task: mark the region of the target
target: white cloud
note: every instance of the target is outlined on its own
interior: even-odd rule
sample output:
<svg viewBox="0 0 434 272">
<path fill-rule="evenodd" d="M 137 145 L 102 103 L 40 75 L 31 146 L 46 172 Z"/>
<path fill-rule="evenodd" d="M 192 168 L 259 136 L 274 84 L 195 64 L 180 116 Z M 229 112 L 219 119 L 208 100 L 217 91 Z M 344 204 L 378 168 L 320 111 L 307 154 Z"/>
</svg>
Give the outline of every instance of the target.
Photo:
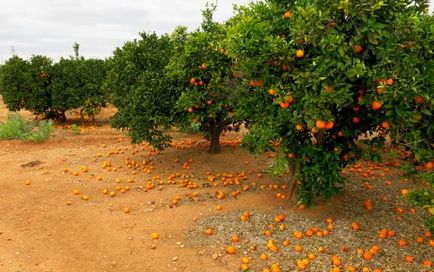
<svg viewBox="0 0 434 272">
<path fill-rule="evenodd" d="M 117 46 L 121 46 L 124 42 L 138 37 L 138 32 L 156 32 L 160 34 L 171 32 L 178 25 L 184 25 L 194 29 L 201 23 L 201 10 L 205 7 L 206 1 L 202 0 L 97 0 L 0 0 L 0 63 L 11 56 L 13 50 L 20 56 L 27 58 L 33 54 L 43 54 L 56 59 L 62 56 L 66 57 L 72 54 L 72 44 L 77 41 L 80 45 L 80 53 L 87 57 L 108 57 Z M 251 0 L 219 0 L 215 19 L 222 21 L 232 16 L 232 4 L 247 4 Z"/>
<path fill-rule="evenodd" d="M 171 32 L 178 25 L 185 25 L 191 28 L 195 28 L 201 23 L 201 11 L 205 6 L 206 0 L 68 0 L 0 0 L 0 63 L 11 56 L 12 47 L 18 55 L 26 58 L 33 54 L 42 54 L 55 58 L 72 55 L 72 46 L 74 42 L 80 43 L 81 48 L 80 53 L 87 57 L 108 57 L 117 46 L 121 46 L 124 42 L 138 37 L 138 32 L 156 32 L 160 34 Z M 232 16 L 232 4 L 247 4 L 251 0 L 218 0 L 217 20 L 224 20 Z M 431 12 L 434 0 L 431 0 Z"/>
</svg>

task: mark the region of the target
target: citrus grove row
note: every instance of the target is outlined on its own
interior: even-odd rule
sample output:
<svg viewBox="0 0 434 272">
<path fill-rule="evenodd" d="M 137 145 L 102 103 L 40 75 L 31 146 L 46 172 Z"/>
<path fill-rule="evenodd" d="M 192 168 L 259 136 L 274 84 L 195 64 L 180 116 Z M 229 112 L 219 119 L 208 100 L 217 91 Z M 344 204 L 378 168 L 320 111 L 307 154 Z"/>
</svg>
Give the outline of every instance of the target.
<svg viewBox="0 0 434 272">
<path fill-rule="evenodd" d="M 341 171 L 345 166 L 361 158 L 365 149 L 361 148 L 360 136 L 367 133 L 374 135 L 366 144 L 371 147 L 382 146 L 386 136 L 390 136 L 393 144 L 402 146 L 411 153 L 410 160 L 422 176 L 432 183 L 434 163 L 433 141 L 434 75 L 434 17 L 428 14 L 428 1 L 386 0 L 339 1 L 335 0 L 266 0 L 237 8 L 233 17 L 222 23 L 213 20 L 214 5 L 206 5 L 200 27 L 192 32 L 181 26 L 167 35 L 141 33 L 139 39 L 128 42 L 115 50 L 113 56 L 104 61 L 81 58 L 75 45 L 75 56 L 55 63 L 47 57 L 35 56 L 28 61 L 15 56 L 11 58 L 0 68 L 0 92 L 10 110 L 26 109 L 49 118 L 56 117 L 63 118 L 66 110 L 82 107 L 84 113 L 92 114 L 107 103 L 112 103 L 118 110 L 112 121 L 113 127 L 127 130 L 133 142 L 147 142 L 157 149 L 164 149 L 172 141 L 167 131 L 172 127 L 202 132 L 210 142 L 209 153 L 221 152 L 219 137 L 224 131 L 246 129 L 242 145 L 255 154 L 270 151 L 275 152 L 275 160 L 270 170 L 275 175 L 289 174 L 291 187 L 297 194 L 300 202 L 311 206 L 316 199 L 328 199 L 341 190 L 344 180 Z"/>
</svg>

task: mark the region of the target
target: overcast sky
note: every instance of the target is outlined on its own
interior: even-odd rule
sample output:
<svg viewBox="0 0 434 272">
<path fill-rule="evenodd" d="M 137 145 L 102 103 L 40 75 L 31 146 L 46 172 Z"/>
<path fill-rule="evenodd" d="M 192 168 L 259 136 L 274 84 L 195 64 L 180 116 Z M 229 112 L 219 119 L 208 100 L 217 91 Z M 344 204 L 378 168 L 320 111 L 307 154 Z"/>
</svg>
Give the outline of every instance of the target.
<svg viewBox="0 0 434 272">
<path fill-rule="evenodd" d="M 136 39 L 139 32 L 156 32 L 160 34 L 171 32 L 178 25 L 184 25 L 194 29 L 201 23 L 201 9 L 205 7 L 206 0 L 66 0 L 0 0 L 0 64 L 10 57 L 13 51 L 18 55 L 26 58 L 33 54 L 40 54 L 49 56 L 56 59 L 60 57 L 72 55 L 72 44 L 77 41 L 80 45 L 80 52 L 82 56 L 103 58 L 109 56 L 116 47 L 121 45 L 126 41 Z M 219 0 L 216 19 L 222 21 L 230 17 L 233 13 L 232 4 L 247 4 L 251 0 Z"/>
<path fill-rule="evenodd" d="M 0 0 L 0 64 L 10 57 L 13 50 L 18 55 L 26 58 L 33 54 L 41 54 L 55 58 L 72 55 L 72 44 L 77 41 L 80 45 L 80 54 L 86 57 L 99 57 L 103 58 L 109 56 L 117 46 L 121 46 L 124 42 L 138 37 L 138 32 L 156 32 L 160 34 L 172 32 L 177 25 L 184 25 L 194 29 L 201 23 L 201 11 L 205 6 L 206 1 L 202 0 Z M 219 0 L 215 18 L 220 21 L 227 20 L 233 13 L 232 4 L 247 4 L 251 0 Z"/>
</svg>

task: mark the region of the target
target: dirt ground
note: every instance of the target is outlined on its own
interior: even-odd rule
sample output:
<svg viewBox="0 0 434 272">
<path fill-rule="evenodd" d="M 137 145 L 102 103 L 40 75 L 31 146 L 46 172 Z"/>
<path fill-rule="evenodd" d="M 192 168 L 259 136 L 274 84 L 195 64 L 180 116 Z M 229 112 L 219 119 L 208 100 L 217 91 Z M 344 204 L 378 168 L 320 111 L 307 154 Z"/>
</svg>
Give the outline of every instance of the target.
<svg viewBox="0 0 434 272">
<path fill-rule="evenodd" d="M 293 229 L 304 230 L 312 224 L 325 227 L 325 218 L 334 217 L 336 233 L 348 236 L 319 240 L 303 239 L 303 246 L 319 256 L 317 248 L 319 242 L 328 248 L 326 255 L 310 271 L 330 271 L 332 267 L 328 259 L 331 255 L 340 254 L 341 258 L 357 267 L 380 267 L 385 271 L 429 271 L 421 262 L 434 256 L 433 247 L 428 245 L 428 236 L 421 248 L 414 241 L 417 235 L 423 235 L 425 210 L 417 209 L 414 214 L 406 211 L 410 208 L 400 196 L 400 189 L 413 186 L 404 182 L 395 182 L 385 190 L 385 185 L 375 185 L 375 190 L 365 191 L 361 181 L 348 189 L 347 193 L 331 202 L 308 210 L 297 208 L 286 199 L 275 198 L 277 193 L 288 193 L 283 189 L 272 189 L 274 184 L 283 182 L 264 173 L 271 159 L 266 156 L 254 157 L 238 147 L 239 135 L 233 134 L 224 136 L 225 145 L 221 154 L 211 156 L 199 135 L 185 136 L 175 133 L 176 146 L 158 153 L 143 145 L 132 145 L 123 133 L 112 129 L 104 123 L 113 111 L 105 110 L 98 116 L 99 126 L 86 125 L 80 134 L 75 134 L 67 127 L 58 127 L 53 137 L 43 144 L 14 141 L 0 141 L 0 272 L 78 271 L 190 271 L 217 272 L 240 271 L 241 257 L 248 256 L 254 272 L 279 262 L 284 271 L 296 271 L 295 262 L 298 255 L 291 255 L 296 241 L 292 236 Z M 282 247 L 280 254 L 269 252 L 269 261 L 261 261 L 258 256 L 266 250 L 267 237 L 262 234 L 270 225 L 279 213 L 286 214 L 287 231 L 275 235 L 275 239 L 291 239 L 291 246 L 286 250 Z M 377 233 L 383 227 L 394 228 L 412 244 L 403 252 L 393 243 L 380 244 Z M 355 253 L 356 247 L 371 245 L 377 242 L 384 251 L 373 262 L 364 262 Z M 370 213 L 365 213 L 362 202 L 368 197 L 374 200 L 388 194 L 391 201 L 377 205 L 378 209 Z M 238 252 L 232 256 L 225 253 L 226 246 L 232 244 L 230 237 L 237 233 L 243 241 L 234 244 Z M 348 226 L 355 220 L 361 223 L 362 235 L 357 237 Z M 251 211 L 252 221 L 246 225 L 238 219 L 243 211 Z M 6 121 L 7 111 L 0 100 L 0 121 Z M 397 206 L 405 208 L 404 216 L 397 220 L 394 210 Z M 415 256 L 414 265 L 406 264 L 403 259 L 408 253 Z M 208 225 L 216 232 L 210 236 L 203 234 Z M 219 191 L 226 193 L 224 199 L 218 200 L 214 194 Z M 159 233 L 159 239 L 151 239 L 151 233 Z M 28 118 L 32 118 L 31 113 L 21 112 Z M 340 243 L 351 249 L 345 251 Z M 223 210 L 215 209 L 220 204 Z M 112 198 L 109 192 L 116 192 Z M 81 199 L 86 195 L 88 200 Z"/>
</svg>

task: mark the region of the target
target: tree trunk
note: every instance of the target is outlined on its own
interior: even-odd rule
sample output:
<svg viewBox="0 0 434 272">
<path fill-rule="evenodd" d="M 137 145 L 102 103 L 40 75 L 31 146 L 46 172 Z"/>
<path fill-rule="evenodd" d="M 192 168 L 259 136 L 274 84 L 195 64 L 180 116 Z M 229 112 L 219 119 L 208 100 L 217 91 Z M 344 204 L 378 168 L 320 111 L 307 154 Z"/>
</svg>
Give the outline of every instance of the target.
<svg viewBox="0 0 434 272">
<path fill-rule="evenodd" d="M 290 192 L 289 190 L 289 197 L 288 195 L 289 200 L 292 200 L 297 187 L 297 184 L 296 177 L 299 171 L 300 165 L 297 163 L 291 162 L 293 163 L 289 163 L 288 166 L 290 174 L 289 180 L 288 180 Z"/>
<path fill-rule="evenodd" d="M 220 136 L 221 136 L 222 129 L 216 124 L 212 124 L 210 128 L 211 136 L 211 143 L 209 149 L 209 153 L 216 154 L 221 152 Z"/>
</svg>

